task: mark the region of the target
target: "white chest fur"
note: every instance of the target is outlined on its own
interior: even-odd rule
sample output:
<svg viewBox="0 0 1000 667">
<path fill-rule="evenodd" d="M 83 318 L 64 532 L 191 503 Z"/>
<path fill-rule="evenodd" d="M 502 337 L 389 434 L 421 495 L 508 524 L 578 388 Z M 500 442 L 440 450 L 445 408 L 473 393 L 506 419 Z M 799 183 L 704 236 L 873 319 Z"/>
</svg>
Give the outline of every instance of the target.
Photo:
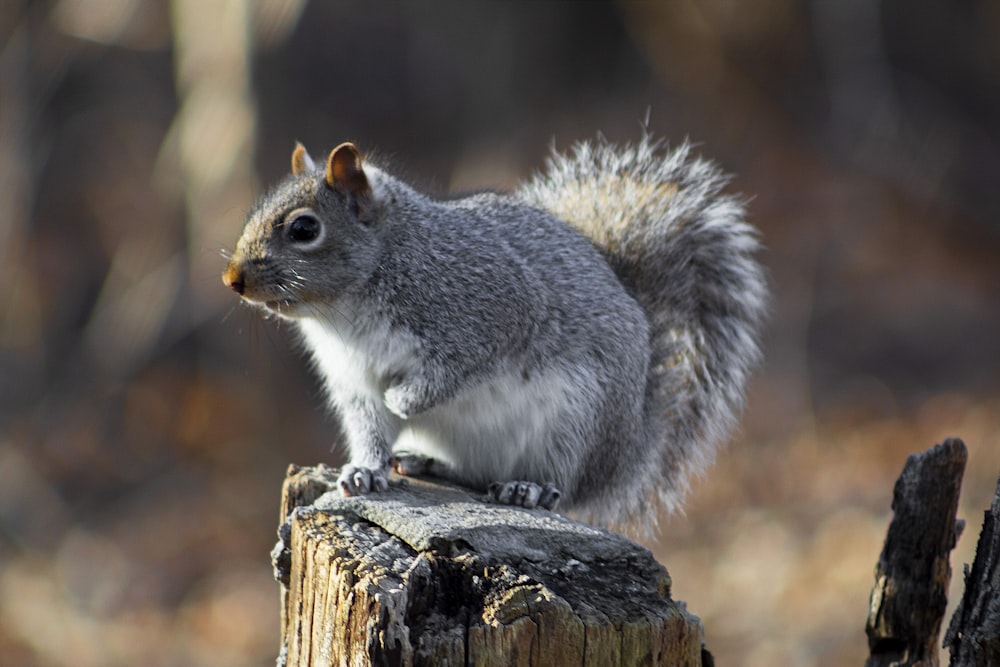
<svg viewBox="0 0 1000 667">
<path fill-rule="evenodd" d="M 406 371 L 416 362 L 420 341 L 404 332 L 393 331 L 387 323 L 360 323 L 332 313 L 327 317 L 310 317 L 296 320 L 314 362 L 334 402 L 342 400 L 349 395 L 363 394 L 376 399 L 380 404 L 390 376 Z"/>
</svg>

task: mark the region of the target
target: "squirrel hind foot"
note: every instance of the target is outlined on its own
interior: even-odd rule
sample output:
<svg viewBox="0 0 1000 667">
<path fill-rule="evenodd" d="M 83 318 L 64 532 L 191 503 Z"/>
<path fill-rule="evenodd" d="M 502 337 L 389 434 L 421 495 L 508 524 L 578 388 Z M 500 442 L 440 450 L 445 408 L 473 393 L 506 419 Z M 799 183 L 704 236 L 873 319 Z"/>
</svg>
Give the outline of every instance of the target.
<svg viewBox="0 0 1000 667">
<path fill-rule="evenodd" d="M 552 482 L 548 482 L 542 485 L 526 481 L 509 481 L 507 482 L 493 482 L 487 489 L 488 498 L 493 502 L 500 504 L 522 507 L 528 509 L 539 507 L 550 511 L 555 510 L 562 495 Z"/>
</svg>

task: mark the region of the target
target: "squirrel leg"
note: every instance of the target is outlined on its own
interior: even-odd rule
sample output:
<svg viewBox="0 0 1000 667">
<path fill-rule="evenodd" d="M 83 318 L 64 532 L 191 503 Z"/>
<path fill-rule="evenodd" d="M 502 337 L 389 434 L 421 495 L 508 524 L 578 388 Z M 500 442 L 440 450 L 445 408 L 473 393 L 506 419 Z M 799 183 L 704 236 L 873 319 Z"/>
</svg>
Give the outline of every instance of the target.
<svg viewBox="0 0 1000 667">
<path fill-rule="evenodd" d="M 539 507 L 549 510 L 554 510 L 558 504 L 561 494 L 552 482 L 542 485 L 524 481 L 512 481 L 504 483 L 494 482 L 487 489 L 488 498 L 495 503 L 523 507 L 529 509 Z M 424 455 L 402 451 L 395 452 L 390 462 L 391 467 L 400 475 L 428 475 L 448 479 L 452 478 L 450 467 L 438 460 Z"/>
<path fill-rule="evenodd" d="M 355 397 L 341 403 L 341 417 L 348 443 L 350 459 L 348 464 L 344 466 L 338 479 L 338 484 L 345 497 L 381 492 L 388 489 L 388 476 L 390 456 L 390 442 L 395 439 L 398 429 L 390 415 L 373 401 Z"/>
<path fill-rule="evenodd" d="M 488 497 L 496 503 L 523 507 L 529 509 L 536 507 L 541 507 L 548 510 L 553 510 L 557 507 L 561 494 L 552 482 L 548 482 L 542 485 L 526 481 L 511 481 L 502 483 L 498 482 L 491 483 L 487 491 Z"/>
</svg>

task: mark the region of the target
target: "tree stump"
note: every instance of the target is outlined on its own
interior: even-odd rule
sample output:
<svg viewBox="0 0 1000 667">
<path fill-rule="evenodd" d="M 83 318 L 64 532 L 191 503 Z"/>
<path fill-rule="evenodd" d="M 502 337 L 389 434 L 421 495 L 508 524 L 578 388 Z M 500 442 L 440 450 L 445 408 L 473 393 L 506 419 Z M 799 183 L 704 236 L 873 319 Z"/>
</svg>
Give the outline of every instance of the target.
<svg viewBox="0 0 1000 667">
<path fill-rule="evenodd" d="M 670 598 L 670 577 L 648 550 L 618 535 L 542 510 L 529 510 L 489 504 L 456 487 L 394 476 L 386 493 L 345 499 L 335 492 L 337 471 L 323 465 L 313 468 L 290 467 L 283 487 L 281 540 L 273 553 L 277 577 L 282 584 L 282 645 L 279 665 L 709 665 L 712 657 L 703 648 L 703 631 L 699 619 Z"/>
<path fill-rule="evenodd" d="M 964 569 L 965 587 L 964 594 L 952 618 L 944 643 L 951 650 L 951 667 L 983 667 L 1000 665 L 1000 481 L 999 479 L 991 506 L 986 512 L 971 570 L 967 564 Z"/>
<path fill-rule="evenodd" d="M 956 518 L 961 482 L 967 458 L 967 449 L 961 440 L 949 439 L 923 453 L 910 455 L 894 488 L 892 507 L 894 513 L 876 569 L 866 629 L 870 650 L 867 667 L 892 666 L 896 667 L 913 666 L 933 667 L 937 665 L 937 641 L 947 601 L 947 592 L 951 574 L 949 558 L 965 523 Z"/>
</svg>

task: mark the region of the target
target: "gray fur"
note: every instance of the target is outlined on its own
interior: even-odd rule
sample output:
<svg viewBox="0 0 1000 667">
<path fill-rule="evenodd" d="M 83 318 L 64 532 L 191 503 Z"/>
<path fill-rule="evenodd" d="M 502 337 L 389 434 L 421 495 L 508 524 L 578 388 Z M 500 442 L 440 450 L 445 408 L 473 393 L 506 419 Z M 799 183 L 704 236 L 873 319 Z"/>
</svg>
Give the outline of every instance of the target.
<svg viewBox="0 0 1000 667">
<path fill-rule="evenodd" d="M 655 495 L 670 512 L 678 510 L 689 487 L 689 479 L 713 462 L 718 445 L 729 436 L 742 409 L 748 376 L 760 360 L 759 336 L 768 298 L 765 274 L 753 255 L 759 248 L 757 231 L 744 220 L 745 208 L 738 198 L 720 193 L 727 179 L 712 163 L 692 156 L 687 142 L 672 151 L 646 136 L 638 144 L 620 147 L 603 142 L 578 144 L 570 155 L 553 154 L 544 171 L 519 189 L 518 194 L 529 202 L 550 211 L 588 236 L 605 256 L 629 291 L 643 307 L 651 323 L 650 370 L 645 383 L 644 415 L 649 437 L 645 442 L 626 443 L 634 484 L 623 491 L 615 503 L 618 514 L 633 519 L 644 499 Z M 598 478 L 604 473 L 597 467 L 589 473 Z M 590 505 L 599 517 L 602 513 L 600 505 Z"/>
<path fill-rule="evenodd" d="M 348 494 L 382 490 L 392 453 L 410 470 L 432 460 L 427 469 L 515 504 L 567 507 L 601 523 L 654 523 L 655 511 L 644 500 L 657 497 L 670 510 L 678 509 L 691 475 L 703 469 L 734 425 L 741 407 L 748 374 L 759 357 L 757 342 L 766 293 L 762 272 L 752 257 L 758 243 L 737 199 L 719 194 L 724 179 L 711 164 L 691 158 L 686 144 L 672 152 L 645 138 L 637 146 L 579 145 L 571 156 L 553 155 L 547 169 L 512 195 L 480 194 L 452 201 L 433 201 L 377 168 L 364 165 L 372 196 L 362 201 L 325 183 L 321 169 L 289 177 L 254 207 L 225 278 L 248 301 L 296 322 L 345 430 L 350 459 L 340 483 Z M 311 244 L 290 243 L 283 228 L 304 211 L 322 221 L 323 233 Z"/>
</svg>

